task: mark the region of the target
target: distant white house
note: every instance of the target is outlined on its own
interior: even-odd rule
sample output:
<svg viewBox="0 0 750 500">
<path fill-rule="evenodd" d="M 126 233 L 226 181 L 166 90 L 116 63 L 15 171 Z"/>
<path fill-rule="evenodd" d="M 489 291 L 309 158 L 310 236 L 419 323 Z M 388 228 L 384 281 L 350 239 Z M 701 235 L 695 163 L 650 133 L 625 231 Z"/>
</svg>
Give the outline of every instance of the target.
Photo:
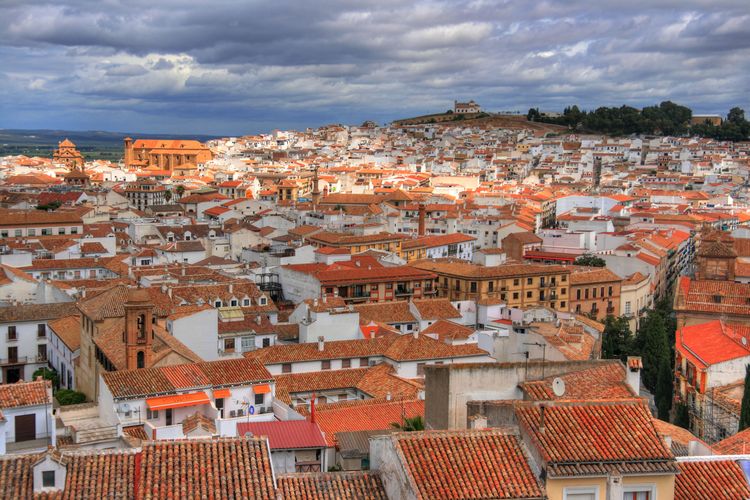
<svg viewBox="0 0 750 500">
<path fill-rule="evenodd" d="M 454 113 L 459 114 L 464 114 L 481 113 L 481 106 L 471 99 L 469 102 L 462 102 L 454 101 Z"/>
</svg>

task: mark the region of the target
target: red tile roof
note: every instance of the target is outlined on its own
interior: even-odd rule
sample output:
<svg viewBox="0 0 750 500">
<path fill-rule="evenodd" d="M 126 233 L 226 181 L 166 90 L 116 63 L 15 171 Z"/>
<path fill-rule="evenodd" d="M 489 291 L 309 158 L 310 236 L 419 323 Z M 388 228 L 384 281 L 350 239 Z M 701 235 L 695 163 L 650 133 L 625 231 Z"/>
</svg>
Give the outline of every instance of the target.
<svg viewBox="0 0 750 500">
<path fill-rule="evenodd" d="M 279 475 L 277 479 L 278 490 L 281 498 L 288 500 L 329 500 L 350 499 L 373 500 L 387 500 L 387 496 L 379 475 L 371 472 L 354 472 L 316 473 Z"/>
<path fill-rule="evenodd" d="M 52 404 L 51 395 L 51 382 L 47 380 L 27 382 L 19 382 L 12 384 L 6 384 L 0 385 L 0 410 L 22 407 L 48 404 Z"/>
<path fill-rule="evenodd" d="M 292 420 L 286 421 L 257 422 L 257 423 L 243 422 L 237 423 L 237 432 L 239 436 L 247 436 L 248 432 L 252 436 L 259 437 L 263 436 L 268 437 L 271 450 L 288 449 L 319 448 L 326 447 L 326 442 L 317 423 L 306 420 Z"/>
<path fill-rule="evenodd" d="M 680 310 L 720 314 L 748 315 L 748 306 L 750 302 L 750 284 L 738 283 L 727 281 L 699 280 L 692 280 L 687 277 L 681 277 L 678 283 L 675 310 Z"/>
<path fill-rule="evenodd" d="M 313 360 L 352 358 L 368 356 L 380 356 L 397 361 L 406 361 L 488 356 L 487 352 L 481 349 L 476 344 L 450 345 L 422 334 L 416 338 L 411 334 L 403 334 L 388 333 L 372 339 L 329 341 L 324 343 L 323 350 L 319 350 L 318 343 L 286 344 L 278 344 L 262 349 L 251 351 L 245 354 L 249 358 L 257 358 L 266 365 Z"/>
<path fill-rule="evenodd" d="M 626 382 L 626 375 L 624 367 L 619 362 L 603 362 L 603 366 L 568 373 L 559 377 L 549 377 L 543 380 L 527 382 L 521 384 L 522 389 L 530 399 L 539 401 L 560 399 L 564 398 L 581 400 L 600 399 L 631 399 L 637 396 Z M 552 381 L 557 378 L 563 380 L 565 384 L 565 394 L 561 397 L 556 396 L 552 389 Z"/>
<path fill-rule="evenodd" d="M 138 486 L 138 496 L 144 498 L 196 498 L 203 497 L 224 498 L 267 499 L 275 498 L 271 461 L 265 439 L 251 438 L 221 438 L 217 439 L 198 439 L 179 441 L 154 441 L 144 443 Z"/>
<path fill-rule="evenodd" d="M 567 402 L 539 404 L 525 403 L 516 406 L 516 414 L 523 431 L 529 434 L 534 445 L 538 448 L 543 460 L 547 463 L 547 470 L 549 475 L 584 475 L 588 473 L 599 474 L 607 470 L 606 464 L 612 464 L 628 470 L 632 467 L 643 472 L 650 470 L 664 472 L 673 471 L 674 456 L 657 433 L 646 405 L 641 400 L 627 401 L 615 401 Z M 542 406 L 544 409 L 544 426 L 541 427 Z M 641 470 L 641 462 L 648 464 L 646 469 Z"/>
<path fill-rule="evenodd" d="M 680 354 L 688 359 L 699 369 L 704 369 L 711 365 L 731 360 L 750 356 L 750 346 L 748 342 L 750 338 L 750 327 L 745 325 L 724 323 L 721 319 L 709 322 L 683 327 L 677 333 L 676 347 Z"/>
<path fill-rule="evenodd" d="M 750 498 L 750 486 L 741 466 L 737 461 L 729 460 L 714 460 L 708 459 L 704 461 L 694 461 L 678 462 L 679 473 L 675 480 L 675 500 L 716 499 L 745 499 Z"/>
<path fill-rule="evenodd" d="M 544 493 L 531 468 L 518 436 L 508 434 L 501 430 L 484 431 L 434 432 L 416 432 L 395 434 L 388 438 L 393 440 L 403 460 L 403 467 L 419 499 L 459 499 L 472 498 L 529 499 L 544 498 Z"/>
<path fill-rule="evenodd" d="M 316 407 L 316 421 L 323 432 L 328 446 L 335 446 L 336 442 L 335 434 L 341 432 L 380 430 L 393 429 L 392 423 L 400 423 L 403 417 L 410 418 L 417 416 L 424 416 L 424 400 L 418 400 L 382 401 L 378 402 L 364 401 L 349 402 L 341 407 L 332 406 L 331 408 Z"/>
<path fill-rule="evenodd" d="M 750 454 L 750 427 L 733 435 L 713 445 L 712 448 L 717 454 L 725 455 L 742 454 Z"/>
<path fill-rule="evenodd" d="M 223 387 L 273 381 L 269 372 L 255 359 L 240 358 L 142 369 L 107 372 L 102 375 L 105 383 L 111 392 L 114 398 L 140 398 L 148 396 L 169 394 L 194 389 Z"/>
</svg>

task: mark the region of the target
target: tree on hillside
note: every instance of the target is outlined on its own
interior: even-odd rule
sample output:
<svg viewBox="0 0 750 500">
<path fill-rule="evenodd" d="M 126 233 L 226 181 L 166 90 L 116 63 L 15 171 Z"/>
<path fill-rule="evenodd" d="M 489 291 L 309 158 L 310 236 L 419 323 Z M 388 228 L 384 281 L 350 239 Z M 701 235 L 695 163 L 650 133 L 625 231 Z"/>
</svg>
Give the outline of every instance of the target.
<svg viewBox="0 0 750 500">
<path fill-rule="evenodd" d="M 623 316 L 616 317 L 612 316 L 608 316 L 605 321 L 605 328 L 603 333 L 602 346 L 602 357 L 608 359 L 613 359 L 617 358 L 624 362 L 627 356 L 632 353 L 633 343 L 633 338 L 628 319 Z"/>
<path fill-rule="evenodd" d="M 746 365 L 746 373 L 744 385 L 744 390 L 742 398 L 738 432 L 750 427 L 750 365 Z"/>
<path fill-rule="evenodd" d="M 687 405 L 683 403 L 678 403 L 675 408 L 675 419 L 674 424 L 685 429 L 690 429 L 689 411 Z"/>
<path fill-rule="evenodd" d="M 585 254 L 575 259 L 574 265 L 580 266 L 601 267 L 605 267 L 606 263 L 603 258 L 593 255 L 589 254 Z"/>
</svg>

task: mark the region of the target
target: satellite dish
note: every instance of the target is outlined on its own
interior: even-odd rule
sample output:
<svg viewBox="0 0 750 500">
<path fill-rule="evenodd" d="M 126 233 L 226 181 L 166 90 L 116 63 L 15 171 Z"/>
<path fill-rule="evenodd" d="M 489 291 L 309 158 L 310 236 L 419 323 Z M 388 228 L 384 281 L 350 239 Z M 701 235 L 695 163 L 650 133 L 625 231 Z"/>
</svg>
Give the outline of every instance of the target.
<svg viewBox="0 0 750 500">
<path fill-rule="evenodd" d="M 557 377 L 553 379 L 552 386 L 553 393 L 558 397 L 562 397 L 565 393 L 565 382 L 561 378 Z"/>
</svg>

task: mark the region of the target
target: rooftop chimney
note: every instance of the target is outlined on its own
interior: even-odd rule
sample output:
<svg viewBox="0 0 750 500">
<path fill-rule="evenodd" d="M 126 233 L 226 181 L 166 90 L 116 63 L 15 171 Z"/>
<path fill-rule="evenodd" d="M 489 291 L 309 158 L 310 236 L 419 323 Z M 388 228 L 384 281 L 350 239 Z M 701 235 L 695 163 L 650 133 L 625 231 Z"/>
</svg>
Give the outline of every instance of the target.
<svg viewBox="0 0 750 500">
<path fill-rule="evenodd" d="M 424 203 L 419 203 L 418 224 L 418 236 L 425 236 L 425 227 L 426 209 Z"/>
<path fill-rule="evenodd" d="M 482 415 L 475 415 L 471 422 L 471 428 L 475 430 L 483 430 L 487 428 L 488 422 L 486 416 Z"/>
<path fill-rule="evenodd" d="M 641 382 L 641 370 L 643 367 L 642 357 L 638 356 L 628 356 L 627 359 L 626 380 L 636 396 L 639 395 Z"/>
<path fill-rule="evenodd" d="M 325 339 L 323 336 L 319 336 L 318 339 L 318 350 L 322 352 L 323 350 L 324 352 L 324 343 Z"/>
<path fill-rule="evenodd" d="M 257 315 L 256 321 L 258 325 L 261 325 L 262 321 L 260 313 L 259 315 Z"/>
</svg>

